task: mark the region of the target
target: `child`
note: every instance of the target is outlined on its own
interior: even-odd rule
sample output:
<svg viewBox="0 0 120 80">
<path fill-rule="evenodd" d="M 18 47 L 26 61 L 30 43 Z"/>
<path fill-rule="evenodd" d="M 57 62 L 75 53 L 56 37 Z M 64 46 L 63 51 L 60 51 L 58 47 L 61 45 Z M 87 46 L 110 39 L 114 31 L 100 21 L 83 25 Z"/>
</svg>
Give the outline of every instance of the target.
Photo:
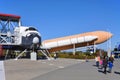
<svg viewBox="0 0 120 80">
<path fill-rule="evenodd" d="M 114 64 L 110 61 L 108 62 L 109 72 L 111 73 L 113 65 Z"/>
<path fill-rule="evenodd" d="M 99 64 L 100 62 L 100 67 L 98 67 L 102 69 L 103 67 L 103 60 L 101 58 L 100 60 Z"/>
<path fill-rule="evenodd" d="M 99 68 L 99 65 L 100 57 L 98 56 L 96 57 L 95 58 L 97 68 L 98 66 Z"/>
</svg>

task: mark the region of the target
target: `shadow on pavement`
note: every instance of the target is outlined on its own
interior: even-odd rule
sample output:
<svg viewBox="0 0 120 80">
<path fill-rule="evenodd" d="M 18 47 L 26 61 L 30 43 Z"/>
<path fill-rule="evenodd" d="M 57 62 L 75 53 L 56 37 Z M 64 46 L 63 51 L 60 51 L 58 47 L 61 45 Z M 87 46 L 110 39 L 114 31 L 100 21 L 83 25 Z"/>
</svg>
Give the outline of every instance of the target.
<svg viewBox="0 0 120 80">
<path fill-rule="evenodd" d="M 120 72 L 114 71 L 115 74 L 119 74 L 120 76 Z"/>
<path fill-rule="evenodd" d="M 101 70 L 98 70 L 98 72 L 105 73 Z"/>
<path fill-rule="evenodd" d="M 108 71 L 104 72 L 103 70 L 99 70 L 97 71 L 105 74 L 110 73 L 112 72 Z"/>
<path fill-rule="evenodd" d="M 95 67 L 97 67 L 97 65 L 92 65 Z"/>
</svg>

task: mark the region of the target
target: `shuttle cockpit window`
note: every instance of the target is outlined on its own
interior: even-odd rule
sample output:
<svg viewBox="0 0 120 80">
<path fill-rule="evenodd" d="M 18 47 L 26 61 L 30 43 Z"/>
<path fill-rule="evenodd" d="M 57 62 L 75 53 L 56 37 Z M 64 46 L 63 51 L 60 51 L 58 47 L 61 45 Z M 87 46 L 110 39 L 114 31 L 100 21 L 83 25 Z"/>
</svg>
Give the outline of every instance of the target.
<svg viewBox="0 0 120 80">
<path fill-rule="evenodd" d="M 35 28 L 31 27 L 30 27 L 25 30 L 26 31 L 37 31 Z"/>
</svg>

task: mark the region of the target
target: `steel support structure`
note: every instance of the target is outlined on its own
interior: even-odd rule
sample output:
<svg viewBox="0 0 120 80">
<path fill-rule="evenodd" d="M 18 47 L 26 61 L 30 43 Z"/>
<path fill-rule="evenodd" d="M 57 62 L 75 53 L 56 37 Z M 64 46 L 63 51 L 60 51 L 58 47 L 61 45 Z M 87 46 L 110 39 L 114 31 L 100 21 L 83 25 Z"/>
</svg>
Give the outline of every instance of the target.
<svg viewBox="0 0 120 80">
<path fill-rule="evenodd" d="M 15 41 L 15 35 L 14 31 L 15 27 L 19 27 L 21 25 L 20 20 L 20 16 L 11 15 L 7 14 L 0 14 L 0 44 L 3 45 L 13 44 Z"/>
</svg>

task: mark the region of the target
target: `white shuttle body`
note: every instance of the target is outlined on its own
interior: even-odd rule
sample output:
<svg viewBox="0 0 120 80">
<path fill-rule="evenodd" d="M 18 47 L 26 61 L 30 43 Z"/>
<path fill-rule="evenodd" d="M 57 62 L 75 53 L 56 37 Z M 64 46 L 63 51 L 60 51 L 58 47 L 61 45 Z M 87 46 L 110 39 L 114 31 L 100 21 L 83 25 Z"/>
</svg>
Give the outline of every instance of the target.
<svg viewBox="0 0 120 80">
<path fill-rule="evenodd" d="M 22 50 L 26 49 L 30 49 L 34 47 L 35 48 L 40 46 L 41 44 L 41 36 L 37 29 L 33 28 L 35 27 L 27 26 L 21 26 L 20 16 L 8 14 L 0 14 L 0 36 L 1 34 L 0 39 L 0 45 L 2 45 L 2 48 L 7 49 L 16 49 L 21 50 L 22 48 Z"/>
<path fill-rule="evenodd" d="M 36 44 L 41 42 L 41 36 L 39 32 L 37 31 L 38 30 L 33 27 L 29 27 L 21 26 L 20 27 L 16 27 L 14 31 L 15 37 L 15 44 L 18 45 L 25 45 Z"/>
</svg>

